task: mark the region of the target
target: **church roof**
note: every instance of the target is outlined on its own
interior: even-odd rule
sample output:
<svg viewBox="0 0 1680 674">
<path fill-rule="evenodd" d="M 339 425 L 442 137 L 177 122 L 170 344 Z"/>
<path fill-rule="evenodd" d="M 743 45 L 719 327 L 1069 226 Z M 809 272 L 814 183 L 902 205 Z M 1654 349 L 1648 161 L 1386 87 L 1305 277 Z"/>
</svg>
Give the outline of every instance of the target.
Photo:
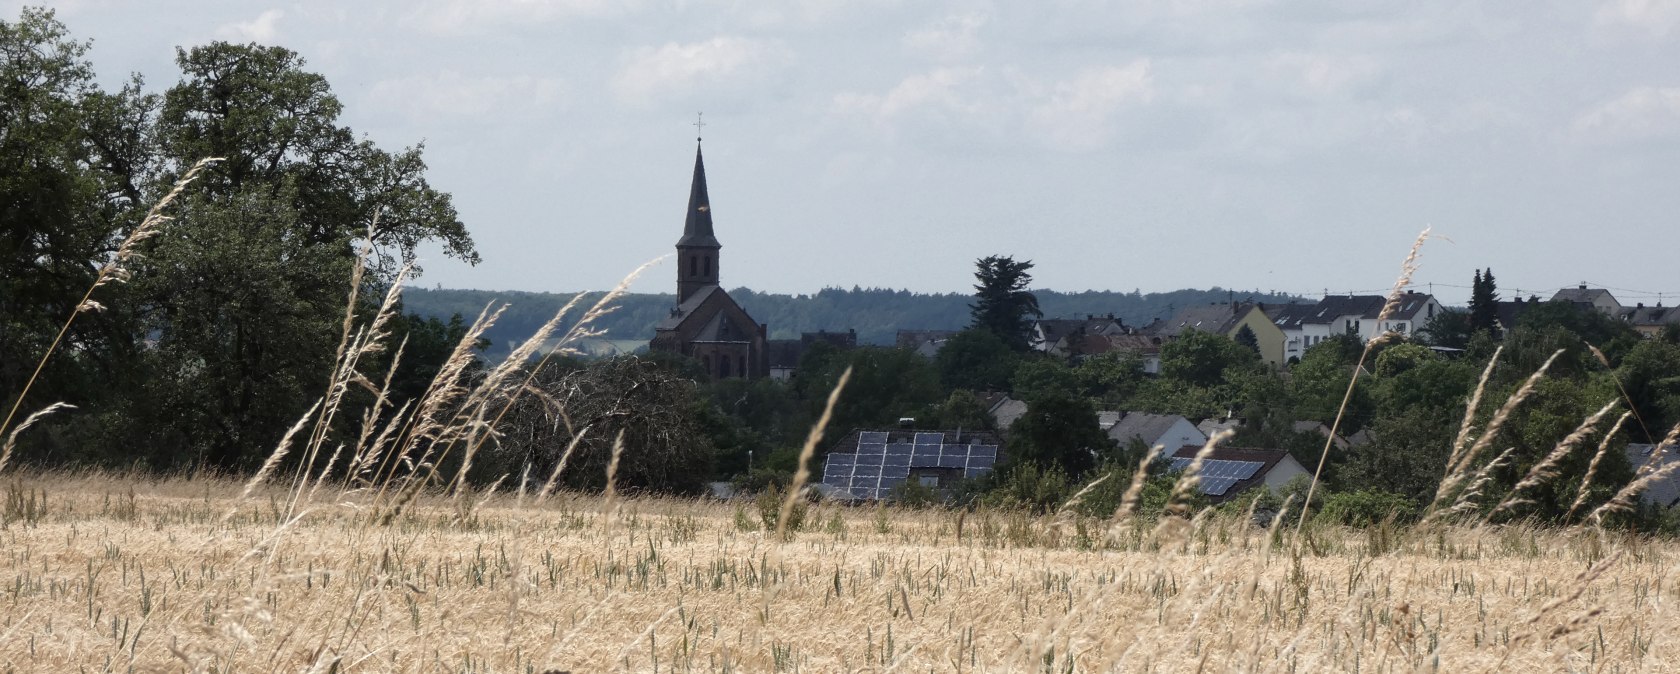
<svg viewBox="0 0 1680 674">
<path fill-rule="evenodd" d="M 695 292 L 685 301 L 681 302 L 671 314 L 656 325 L 656 330 L 673 330 L 680 326 L 687 317 L 704 304 L 707 299 L 714 293 L 723 292 L 720 286 L 712 285 L 701 288 Z"/>
<path fill-rule="evenodd" d="M 679 240 L 676 245 L 681 246 L 722 248 L 713 233 L 713 225 L 702 154 L 697 146 L 696 161 L 683 236 Z"/>
</svg>

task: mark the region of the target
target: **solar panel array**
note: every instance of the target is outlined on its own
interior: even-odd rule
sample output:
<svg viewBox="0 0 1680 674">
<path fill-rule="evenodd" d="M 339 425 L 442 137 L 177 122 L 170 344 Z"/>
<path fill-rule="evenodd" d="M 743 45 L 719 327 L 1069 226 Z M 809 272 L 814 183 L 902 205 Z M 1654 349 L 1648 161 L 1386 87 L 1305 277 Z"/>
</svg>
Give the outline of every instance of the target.
<svg viewBox="0 0 1680 674">
<path fill-rule="evenodd" d="M 1264 462 L 1221 460 L 1203 460 L 1200 472 L 1200 488 L 1203 493 L 1210 496 L 1222 496 L 1237 482 L 1251 478 L 1264 466 Z M 1184 470 L 1194 459 L 1188 458 L 1173 458 L 1170 469 L 1174 471 Z"/>
<path fill-rule="evenodd" d="M 910 442 L 890 442 L 888 432 L 866 431 L 860 433 L 856 453 L 830 453 L 826 459 L 823 478 L 824 484 L 862 499 L 879 499 L 888 497 L 892 491 L 908 480 L 912 469 L 934 468 L 961 469 L 964 478 L 974 478 L 992 470 L 998 460 L 998 446 L 994 444 L 949 444 L 945 442 L 946 434 L 938 432 L 917 432 Z"/>
</svg>

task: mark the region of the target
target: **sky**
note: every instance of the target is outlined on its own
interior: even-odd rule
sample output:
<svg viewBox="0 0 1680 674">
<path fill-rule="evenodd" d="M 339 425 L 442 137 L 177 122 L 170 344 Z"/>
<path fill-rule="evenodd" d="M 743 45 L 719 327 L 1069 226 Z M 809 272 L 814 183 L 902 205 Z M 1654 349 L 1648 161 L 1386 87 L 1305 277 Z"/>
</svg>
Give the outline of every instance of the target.
<svg viewBox="0 0 1680 674">
<path fill-rule="evenodd" d="M 107 87 L 139 72 L 156 92 L 178 81 L 174 48 L 222 40 L 276 44 L 299 52 L 346 106 L 340 122 L 391 151 L 423 142 L 432 185 L 450 193 L 484 260 L 470 267 L 428 249 L 420 286 L 567 292 L 610 287 L 636 266 L 673 251 L 687 202 L 699 113 L 724 286 L 796 293 L 855 286 L 967 293 L 977 257 L 998 254 L 1033 260 L 1037 288 L 1155 291 L 1215 287 L 1296 293 L 1385 292 L 1419 232 L 1431 226 L 1414 281 L 1449 304 L 1464 303 L 1474 270 L 1491 266 L 1505 299 L 1583 283 L 1608 288 L 1625 304 L 1680 301 L 1680 0 L 1547 1 L 1181 0 L 1088 1 L 846 0 L 562 0 L 152 1 L 74 0 L 50 4 L 75 37 L 94 40 L 90 58 Z M 634 284 L 639 293 L 675 290 L 669 261 Z M 25 3 L 0 0 L 9 18 Z"/>
</svg>

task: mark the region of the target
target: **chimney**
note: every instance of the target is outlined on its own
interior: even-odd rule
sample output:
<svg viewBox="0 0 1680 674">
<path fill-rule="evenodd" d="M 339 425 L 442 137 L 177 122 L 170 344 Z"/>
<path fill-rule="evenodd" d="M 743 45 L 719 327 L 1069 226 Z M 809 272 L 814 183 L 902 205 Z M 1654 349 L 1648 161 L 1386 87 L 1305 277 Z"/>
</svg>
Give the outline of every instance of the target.
<svg viewBox="0 0 1680 674">
<path fill-rule="evenodd" d="M 1581 290 L 1587 290 L 1587 284 L 1583 282 L 1579 284 L 1578 289 Z"/>
</svg>

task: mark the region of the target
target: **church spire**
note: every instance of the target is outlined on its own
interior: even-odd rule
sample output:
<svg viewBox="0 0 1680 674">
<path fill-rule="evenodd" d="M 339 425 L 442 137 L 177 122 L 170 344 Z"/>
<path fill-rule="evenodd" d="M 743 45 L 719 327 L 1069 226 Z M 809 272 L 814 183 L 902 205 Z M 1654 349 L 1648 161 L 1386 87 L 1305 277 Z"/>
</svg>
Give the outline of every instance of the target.
<svg viewBox="0 0 1680 674">
<path fill-rule="evenodd" d="M 715 239 L 702 154 L 697 142 L 697 150 L 690 196 L 683 235 L 676 244 L 680 247 L 701 247 L 720 248 L 721 244 Z"/>
</svg>

